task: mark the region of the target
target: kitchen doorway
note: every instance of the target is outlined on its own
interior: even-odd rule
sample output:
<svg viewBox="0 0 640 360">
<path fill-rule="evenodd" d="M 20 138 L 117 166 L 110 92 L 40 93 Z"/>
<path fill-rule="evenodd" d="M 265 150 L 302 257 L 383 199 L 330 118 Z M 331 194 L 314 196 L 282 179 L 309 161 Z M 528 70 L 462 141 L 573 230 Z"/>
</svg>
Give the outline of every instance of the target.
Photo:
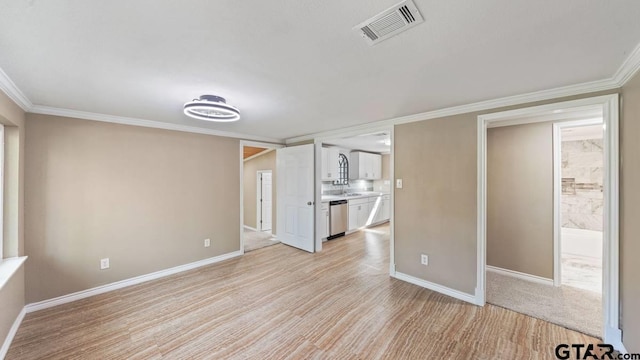
<svg viewBox="0 0 640 360">
<path fill-rule="evenodd" d="M 315 139 L 316 149 L 316 208 L 318 213 L 316 219 L 316 249 L 322 249 L 323 243 L 327 246 L 351 234 L 360 236 L 364 241 L 371 242 L 371 251 L 379 252 L 376 242 L 380 236 L 389 236 L 390 250 L 389 264 L 390 274 L 396 273 L 393 258 L 393 185 L 394 181 L 393 166 L 393 127 L 373 127 L 354 131 L 347 131 Z M 341 219 L 331 218 L 340 215 Z"/>
</svg>

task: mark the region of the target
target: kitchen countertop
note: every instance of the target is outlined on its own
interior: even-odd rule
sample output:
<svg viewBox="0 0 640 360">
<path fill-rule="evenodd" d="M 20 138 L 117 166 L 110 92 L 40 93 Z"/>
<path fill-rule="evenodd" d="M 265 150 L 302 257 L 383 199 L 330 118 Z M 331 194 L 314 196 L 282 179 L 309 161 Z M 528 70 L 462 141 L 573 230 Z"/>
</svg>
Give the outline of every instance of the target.
<svg viewBox="0 0 640 360">
<path fill-rule="evenodd" d="M 361 195 L 354 196 L 336 195 L 322 195 L 321 200 L 321 202 L 326 202 L 340 200 L 345 200 L 365 198 L 375 196 L 385 195 L 389 195 L 389 193 L 383 192 L 368 192 L 364 191 L 366 192 L 356 192 Z"/>
</svg>

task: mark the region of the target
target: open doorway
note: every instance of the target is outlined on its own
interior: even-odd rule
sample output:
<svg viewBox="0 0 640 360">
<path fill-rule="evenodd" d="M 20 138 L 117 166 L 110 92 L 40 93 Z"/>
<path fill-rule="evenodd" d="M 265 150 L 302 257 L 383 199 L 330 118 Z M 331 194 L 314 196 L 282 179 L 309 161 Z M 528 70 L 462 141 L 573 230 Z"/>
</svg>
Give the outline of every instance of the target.
<svg viewBox="0 0 640 360">
<path fill-rule="evenodd" d="M 317 153 L 320 160 L 317 172 L 319 172 L 316 198 L 320 199 L 319 214 L 317 221 L 316 249 L 320 249 L 324 247 L 331 248 L 333 244 L 343 241 L 364 241 L 370 254 L 380 254 L 378 265 L 385 264 L 393 269 L 393 206 L 393 128 L 386 127 L 358 131 L 316 139 Z"/>
<path fill-rule="evenodd" d="M 560 266 L 560 284 L 585 290 L 598 294 L 602 294 L 602 270 L 604 211 L 604 175 L 603 130 L 601 124 L 580 126 L 574 123 L 566 126 L 560 124 L 559 139 L 560 151 L 561 201 L 561 222 L 559 262 Z"/>
<path fill-rule="evenodd" d="M 279 243 L 276 232 L 277 210 L 276 197 L 276 190 L 273 184 L 277 177 L 275 148 L 268 145 L 254 144 L 242 144 L 242 151 L 243 162 L 242 167 L 243 201 L 242 245 L 244 252 L 252 251 Z"/>
<path fill-rule="evenodd" d="M 478 224 L 478 277 L 476 301 L 481 306 L 485 301 L 536 317 L 601 338 L 617 347 L 621 344 L 621 333 L 619 328 L 618 289 L 619 284 L 618 269 L 618 96 L 614 94 L 478 116 Z M 603 140 L 580 145 L 594 150 L 594 143 L 602 147 L 601 162 L 589 163 L 589 179 L 569 176 L 572 170 L 562 172 L 562 166 L 569 166 L 568 162 L 563 162 L 560 141 L 563 129 L 584 127 L 597 124 Z M 562 206 L 562 181 L 565 177 L 565 193 L 573 186 L 594 192 L 582 195 L 589 198 L 602 199 L 589 202 L 589 215 L 601 214 L 602 234 L 600 243 L 595 239 L 581 240 L 594 243 L 588 251 L 585 243 L 579 244 L 581 252 L 572 247 L 568 219 L 570 205 Z M 571 262 L 568 255 L 579 256 L 582 262 L 588 254 L 592 265 L 600 258 L 601 267 L 595 265 L 588 271 L 601 274 L 601 293 L 593 290 L 599 286 L 597 281 L 584 281 L 584 273 L 576 275 L 577 270 L 584 271 L 584 263 Z M 491 164 L 504 157 L 516 159 L 529 146 L 531 161 L 512 161 L 504 166 L 505 174 L 495 174 Z M 526 142 L 516 140 L 506 132 L 518 129 L 523 131 L 526 127 L 539 129 L 539 140 Z M 513 247 L 514 243 L 533 236 L 538 240 L 534 247 L 532 242 L 523 242 L 525 247 Z M 503 145 L 490 144 L 497 139 L 507 140 L 515 151 L 510 151 Z M 586 158 L 596 155 L 574 155 L 574 159 L 583 164 Z M 564 272 L 581 280 L 569 284 L 572 280 L 560 276 Z M 590 178 L 592 173 L 602 172 L 602 182 Z M 495 217 L 495 206 L 504 209 L 499 217 Z M 523 168 L 527 171 L 514 172 L 513 169 Z M 505 194 L 502 190 L 511 188 L 511 193 Z M 535 163 L 542 163 L 540 167 L 531 167 Z M 573 269 L 562 266 L 563 261 Z M 501 198 L 496 200 L 495 195 L 501 193 Z M 601 243 L 602 257 L 598 252 Z M 534 206 L 543 211 L 533 211 Z M 530 150 L 537 148 L 535 155 Z M 575 170 L 576 174 L 586 170 Z"/>
</svg>

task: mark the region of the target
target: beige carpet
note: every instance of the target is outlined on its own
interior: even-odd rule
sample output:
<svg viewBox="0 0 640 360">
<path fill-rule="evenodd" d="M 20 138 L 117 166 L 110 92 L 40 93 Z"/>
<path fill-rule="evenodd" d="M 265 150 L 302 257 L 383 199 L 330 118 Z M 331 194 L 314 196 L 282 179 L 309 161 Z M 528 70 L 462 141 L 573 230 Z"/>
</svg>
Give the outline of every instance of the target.
<svg viewBox="0 0 640 360">
<path fill-rule="evenodd" d="M 264 232 L 259 232 L 251 230 L 244 228 L 244 248 L 245 252 L 246 252 L 277 244 L 280 242 L 274 238 L 272 234 Z"/>
<path fill-rule="evenodd" d="M 602 337 L 602 324 L 603 320 L 601 297 L 598 293 L 567 286 L 557 287 L 535 283 L 487 271 L 487 302 L 498 306 L 541 319 L 596 337 Z"/>
</svg>

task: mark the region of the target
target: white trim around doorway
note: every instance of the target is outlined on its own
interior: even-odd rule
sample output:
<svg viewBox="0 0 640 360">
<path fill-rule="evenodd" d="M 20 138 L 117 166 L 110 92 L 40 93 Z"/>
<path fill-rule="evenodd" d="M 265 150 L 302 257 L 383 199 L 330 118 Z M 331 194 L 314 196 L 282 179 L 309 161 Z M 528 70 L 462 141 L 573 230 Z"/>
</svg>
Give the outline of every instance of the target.
<svg viewBox="0 0 640 360">
<path fill-rule="evenodd" d="M 604 218 L 603 281 L 603 341 L 613 345 L 618 349 L 623 349 L 621 340 L 622 334 L 619 325 L 619 94 L 612 94 L 519 109 L 488 114 L 478 116 L 477 129 L 478 150 L 477 167 L 477 215 L 478 226 L 477 241 L 477 281 L 475 297 L 476 304 L 483 306 L 485 302 L 486 278 L 486 221 L 487 203 L 486 174 L 487 128 L 506 123 L 513 124 L 513 120 L 519 118 L 524 119 L 521 123 L 534 123 L 548 120 L 535 117 L 536 115 L 585 107 L 598 107 L 602 108 L 604 135 L 604 195 L 605 199 Z"/>
</svg>

